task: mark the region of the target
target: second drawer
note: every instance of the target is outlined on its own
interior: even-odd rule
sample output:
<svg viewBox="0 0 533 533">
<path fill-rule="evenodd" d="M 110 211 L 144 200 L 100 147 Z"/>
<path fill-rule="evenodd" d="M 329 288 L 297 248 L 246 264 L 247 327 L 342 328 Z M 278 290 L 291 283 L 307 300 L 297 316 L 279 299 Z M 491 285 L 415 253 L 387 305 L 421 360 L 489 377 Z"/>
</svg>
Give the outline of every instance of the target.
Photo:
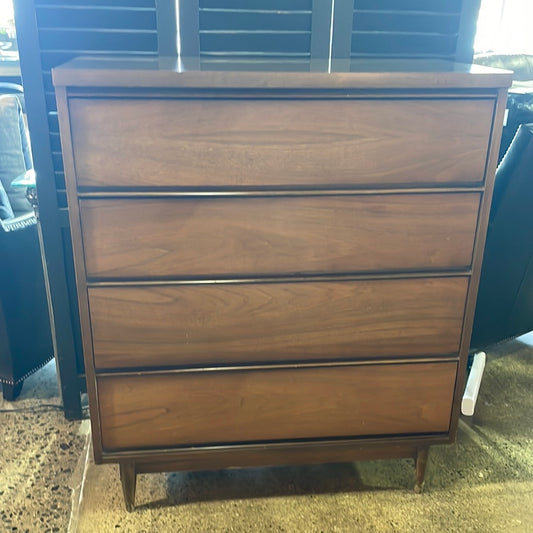
<svg viewBox="0 0 533 533">
<path fill-rule="evenodd" d="M 323 273 L 404 270 L 432 270 L 469 267 L 471 260 L 480 196 L 476 193 L 443 193 L 439 194 L 388 194 L 341 196 L 161 199 L 93 199 L 80 201 L 80 207 L 87 276 L 96 279 L 145 278 L 150 277 L 275 275 L 297 273 Z"/>
</svg>

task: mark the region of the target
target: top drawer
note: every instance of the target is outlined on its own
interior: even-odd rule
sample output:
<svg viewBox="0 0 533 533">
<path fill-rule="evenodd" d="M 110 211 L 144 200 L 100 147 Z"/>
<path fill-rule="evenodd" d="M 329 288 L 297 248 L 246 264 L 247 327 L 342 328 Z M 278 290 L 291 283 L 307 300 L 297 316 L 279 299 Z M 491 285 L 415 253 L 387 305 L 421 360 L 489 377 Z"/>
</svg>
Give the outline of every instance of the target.
<svg viewBox="0 0 533 533">
<path fill-rule="evenodd" d="M 150 99 L 70 98 L 69 105 L 77 182 L 80 187 L 204 187 L 350 186 L 481 182 L 483 178 L 494 104 L 492 99 L 466 99 L 296 100 Z"/>
</svg>

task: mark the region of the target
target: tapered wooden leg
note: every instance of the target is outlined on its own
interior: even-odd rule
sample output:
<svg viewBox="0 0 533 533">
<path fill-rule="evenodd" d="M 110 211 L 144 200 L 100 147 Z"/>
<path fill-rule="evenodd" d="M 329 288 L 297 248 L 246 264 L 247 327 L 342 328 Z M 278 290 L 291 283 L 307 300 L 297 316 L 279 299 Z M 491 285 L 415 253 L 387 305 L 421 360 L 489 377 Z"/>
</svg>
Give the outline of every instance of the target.
<svg viewBox="0 0 533 533">
<path fill-rule="evenodd" d="M 429 451 L 429 447 L 427 446 L 425 447 L 421 447 L 417 449 L 415 461 L 415 482 L 414 489 L 415 493 L 419 494 L 423 491 L 425 474 L 428 458 Z"/>
<path fill-rule="evenodd" d="M 123 492 L 125 504 L 127 511 L 130 512 L 134 510 L 135 502 L 136 480 L 136 471 L 134 462 L 122 462 L 119 464 L 120 470 L 120 476 Z"/>
</svg>

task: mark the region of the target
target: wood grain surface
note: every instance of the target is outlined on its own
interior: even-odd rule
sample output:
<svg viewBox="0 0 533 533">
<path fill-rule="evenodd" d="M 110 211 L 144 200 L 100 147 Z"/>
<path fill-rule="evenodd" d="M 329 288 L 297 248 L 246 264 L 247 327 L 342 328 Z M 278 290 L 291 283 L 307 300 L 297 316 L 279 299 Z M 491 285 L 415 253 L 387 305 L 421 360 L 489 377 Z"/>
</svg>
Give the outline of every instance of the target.
<svg viewBox="0 0 533 533">
<path fill-rule="evenodd" d="M 172 472 L 190 470 L 217 470 L 225 468 L 287 465 L 323 463 L 337 463 L 399 458 L 415 458 L 416 447 L 404 442 L 416 439 L 420 442 L 421 436 L 409 437 L 402 442 L 402 436 L 391 439 L 379 437 L 365 439 L 361 438 L 351 439 L 292 441 L 279 442 L 268 446 L 261 444 L 228 444 L 210 447 L 187 447 L 170 450 L 106 451 L 102 462 L 118 462 L 124 457 L 135 460 L 137 473 L 158 472 Z M 444 444 L 448 441 L 441 435 L 424 437 L 428 444 Z"/>
<path fill-rule="evenodd" d="M 96 368 L 129 368 L 167 365 L 344 358 L 406 356 L 456 353 L 459 346 L 468 280 L 467 276 L 450 278 L 320 282 L 127 287 L 95 287 L 89 289 L 94 356 Z"/>
<path fill-rule="evenodd" d="M 158 88 L 172 89 L 177 92 L 185 88 L 216 90 L 224 89 L 251 90 L 296 89 L 303 92 L 308 89 L 321 90 L 383 90 L 408 89 L 420 92 L 421 89 L 445 91 L 461 89 L 491 89 L 511 86 L 512 72 L 488 67 L 431 58 L 426 59 L 382 58 L 377 57 L 344 59 L 308 59 L 285 57 L 252 60 L 248 58 L 228 57 L 213 59 L 194 57 L 154 57 L 146 56 L 118 57 L 101 55 L 80 56 L 52 69 L 54 86 L 65 86 L 72 90 L 79 87 L 99 90 L 103 88 L 132 88 L 138 90 Z"/>
<path fill-rule="evenodd" d="M 53 72 L 59 95 L 59 114 L 96 462 L 117 461 L 139 472 L 410 456 L 428 444 L 452 442 L 455 435 L 505 99 L 511 73 L 444 62 L 359 61 L 342 66 L 334 62 L 319 72 L 251 72 L 249 65 L 236 72 L 192 70 L 186 60 L 80 58 Z"/>
<path fill-rule="evenodd" d="M 466 268 L 470 265 L 480 198 L 478 193 L 422 194 L 263 198 L 121 199 L 81 200 L 80 205 L 87 276 L 96 279 L 197 276 L 231 276 L 297 273 L 324 273 L 387 270 Z"/>
<path fill-rule="evenodd" d="M 78 187 L 183 186 L 220 186 L 341 185 L 464 182 L 480 182 L 483 178 L 494 103 L 492 99 L 463 99 L 301 100 L 279 99 L 248 100 L 198 99 L 96 99 L 70 98 L 69 105 L 74 155 Z"/>
<path fill-rule="evenodd" d="M 356 366 L 242 371 L 204 372 L 168 375 L 139 375 L 98 378 L 103 450 L 173 446 L 188 444 L 234 442 L 350 436 L 444 432 L 448 431 L 457 364 L 453 362 L 437 363 Z"/>
</svg>

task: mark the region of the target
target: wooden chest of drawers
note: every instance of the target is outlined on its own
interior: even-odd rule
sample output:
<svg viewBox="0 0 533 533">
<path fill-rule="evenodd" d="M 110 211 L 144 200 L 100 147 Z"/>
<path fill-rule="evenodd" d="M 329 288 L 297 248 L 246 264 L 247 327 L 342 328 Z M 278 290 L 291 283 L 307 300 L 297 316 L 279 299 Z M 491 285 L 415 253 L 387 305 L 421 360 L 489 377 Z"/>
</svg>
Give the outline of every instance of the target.
<svg viewBox="0 0 533 533">
<path fill-rule="evenodd" d="M 54 70 L 71 222 L 96 462 L 119 462 L 127 507 L 133 508 L 136 472 L 197 469 L 415 456 L 416 488 L 420 491 L 429 445 L 455 439 L 473 315 L 509 72 L 443 63 L 354 63 L 338 71 L 284 64 L 256 69 L 255 63 L 222 63 L 208 68 L 163 67 L 157 60 L 98 60 L 86 57 Z"/>
</svg>

